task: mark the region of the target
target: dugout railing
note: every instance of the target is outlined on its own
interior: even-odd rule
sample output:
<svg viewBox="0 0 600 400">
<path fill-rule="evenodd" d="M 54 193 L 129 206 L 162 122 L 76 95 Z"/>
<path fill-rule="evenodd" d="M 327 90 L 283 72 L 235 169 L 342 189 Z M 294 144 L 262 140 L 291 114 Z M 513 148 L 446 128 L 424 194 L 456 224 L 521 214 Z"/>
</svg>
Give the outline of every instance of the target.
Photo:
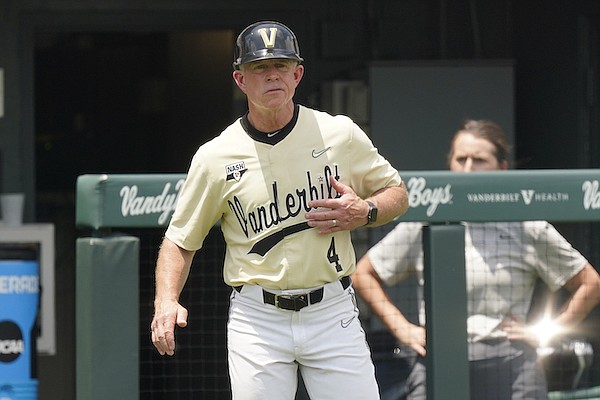
<svg viewBox="0 0 600 400">
<path fill-rule="evenodd" d="M 468 399 L 469 382 L 466 331 L 466 305 L 464 252 L 455 250 L 464 248 L 464 229 L 460 222 L 547 220 L 554 222 L 600 222 L 600 170 L 581 170 L 520 170 L 458 174 L 445 171 L 409 171 L 400 173 L 408 186 L 410 209 L 400 220 L 426 222 L 423 236 L 425 257 L 425 298 L 427 318 L 428 358 L 427 392 L 430 398 L 438 400 Z M 142 334 L 147 327 L 140 324 L 140 304 L 138 292 L 154 288 L 139 288 L 140 243 L 136 234 L 119 233 L 151 229 L 163 232 L 177 200 L 178 192 L 185 178 L 184 174 L 115 174 L 111 175 L 82 175 L 77 179 L 76 208 L 76 223 L 79 229 L 87 231 L 87 236 L 77 238 L 76 319 L 76 390 L 78 399 L 160 399 L 149 395 L 140 397 L 140 340 L 150 340 Z M 555 398 L 577 398 L 568 393 L 554 393 Z M 154 250 L 146 250 L 146 258 L 155 256 Z M 181 369 L 180 374 L 189 375 L 189 371 Z M 221 292 L 222 305 L 227 300 Z"/>
</svg>

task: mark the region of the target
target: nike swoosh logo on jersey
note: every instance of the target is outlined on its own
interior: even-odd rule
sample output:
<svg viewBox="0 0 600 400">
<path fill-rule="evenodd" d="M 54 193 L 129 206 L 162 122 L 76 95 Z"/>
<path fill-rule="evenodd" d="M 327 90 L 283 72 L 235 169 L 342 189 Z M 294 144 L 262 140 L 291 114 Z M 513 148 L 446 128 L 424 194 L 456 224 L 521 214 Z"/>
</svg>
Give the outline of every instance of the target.
<svg viewBox="0 0 600 400">
<path fill-rule="evenodd" d="M 313 149 L 312 152 L 312 156 L 313 158 L 317 158 L 326 152 L 330 149 L 331 149 L 331 146 L 328 147 L 319 151 L 317 151 Z"/>
<path fill-rule="evenodd" d="M 354 316 L 347 320 L 342 319 L 340 322 L 342 328 L 346 329 L 353 321 L 355 318 L 355 316 Z"/>
<path fill-rule="evenodd" d="M 267 137 L 271 138 L 272 137 L 276 135 L 281 131 L 279 130 L 277 130 L 277 131 L 269 133 L 267 133 Z"/>
</svg>

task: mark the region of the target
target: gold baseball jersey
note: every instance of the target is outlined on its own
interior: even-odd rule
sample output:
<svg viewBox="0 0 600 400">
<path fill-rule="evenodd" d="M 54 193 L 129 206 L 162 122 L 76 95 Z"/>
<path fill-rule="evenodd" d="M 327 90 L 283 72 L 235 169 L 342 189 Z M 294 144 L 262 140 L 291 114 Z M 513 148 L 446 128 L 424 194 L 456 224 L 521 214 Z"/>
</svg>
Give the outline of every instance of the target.
<svg viewBox="0 0 600 400">
<path fill-rule="evenodd" d="M 269 142 L 267 135 L 263 134 L 265 141 L 246 132 L 243 117 L 228 127 L 218 136 L 200 147 L 193 158 L 175 210 L 165 235 L 170 240 L 186 250 L 199 250 L 208 232 L 219 219 L 226 244 L 224 267 L 224 281 L 229 285 L 255 284 L 274 289 L 294 289 L 315 287 L 352 273 L 355 267 L 355 255 L 349 231 L 343 231 L 332 234 L 319 234 L 316 229 L 308 226 L 305 215 L 310 209 L 308 202 L 313 199 L 334 198 L 340 196 L 329 184 L 330 175 L 351 188 L 363 199 L 384 187 L 401 185 L 401 179 L 397 171 L 378 152 L 366 134 L 348 117 L 336 116 L 297 105 L 293 121 L 278 134 L 284 138 Z"/>
</svg>

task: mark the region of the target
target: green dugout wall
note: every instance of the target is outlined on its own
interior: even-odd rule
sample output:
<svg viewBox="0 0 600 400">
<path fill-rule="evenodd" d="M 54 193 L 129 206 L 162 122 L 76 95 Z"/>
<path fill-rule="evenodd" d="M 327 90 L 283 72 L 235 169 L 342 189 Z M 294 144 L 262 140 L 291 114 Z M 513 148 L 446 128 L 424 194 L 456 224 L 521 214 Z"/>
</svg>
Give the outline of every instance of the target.
<svg viewBox="0 0 600 400">
<path fill-rule="evenodd" d="M 428 222 L 424 234 L 428 351 L 428 394 L 437 400 L 468 399 L 468 369 L 466 343 L 466 303 L 464 265 L 464 252 L 455 250 L 464 248 L 464 231 L 459 221 L 510 221 L 543 219 L 559 222 L 579 222 L 600 221 L 600 170 L 546 170 L 526 171 L 517 170 L 460 174 L 443 171 L 410 171 L 401 173 L 409 190 L 410 210 L 399 220 Z M 115 175 L 82 175 L 77 180 L 76 222 L 78 227 L 91 229 L 92 236 L 77 239 L 76 333 L 77 337 L 77 396 L 78 400 L 116 398 L 125 400 L 139 398 L 138 322 L 139 316 L 137 268 L 139 249 L 138 238 L 109 233 L 115 228 L 149 228 L 166 227 L 177 200 L 178 193 L 185 178 L 183 174 L 146 174 L 136 175 L 119 174 Z"/>
<path fill-rule="evenodd" d="M 138 372 L 139 368 L 139 306 L 138 285 L 139 239 L 131 236 L 116 235 L 112 236 L 81 238 L 77 240 L 76 247 L 77 256 L 76 287 L 76 383 L 77 399 L 139 399 L 139 385 Z"/>
</svg>

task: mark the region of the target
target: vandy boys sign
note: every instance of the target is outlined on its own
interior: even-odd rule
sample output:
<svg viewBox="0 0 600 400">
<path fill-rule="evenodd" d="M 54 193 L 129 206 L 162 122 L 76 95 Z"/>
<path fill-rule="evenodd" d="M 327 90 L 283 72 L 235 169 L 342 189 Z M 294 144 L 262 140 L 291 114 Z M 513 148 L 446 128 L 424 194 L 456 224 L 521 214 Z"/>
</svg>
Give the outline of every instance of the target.
<svg viewBox="0 0 600 400">
<path fill-rule="evenodd" d="M 416 171 L 400 172 L 409 191 L 409 210 L 401 219 L 405 221 L 451 222 L 464 221 L 513 221 L 524 220 L 575 221 L 600 221 L 600 170 L 536 170 L 532 171 L 516 170 L 461 174 L 448 171 Z M 77 180 L 76 221 L 78 226 L 96 229 L 115 227 L 166 227 L 174 209 L 185 178 L 184 174 L 116 174 L 112 175 L 82 175 Z"/>
<path fill-rule="evenodd" d="M 533 171 L 513 170 L 462 174 L 445 171 L 435 171 L 417 172 L 409 176 L 403 175 L 409 194 L 410 209 L 402 219 L 413 221 L 448 222 L 469 221 L 509 221 L 532 220 L 567 221 L 589 221 L 600 220 L 600 170 L 537 170 Z"/>
<path fill-rule="evenodd" d="M 76 216 L 76 226 L 97 229 L 115 227 L 156 227 L 167 226 L 175 206 L 185 178 L 185 174 L 142 174 L 138 175 L 120 174 L 104 175 L 81 175 L 77 181 Z"/>
</svg>

